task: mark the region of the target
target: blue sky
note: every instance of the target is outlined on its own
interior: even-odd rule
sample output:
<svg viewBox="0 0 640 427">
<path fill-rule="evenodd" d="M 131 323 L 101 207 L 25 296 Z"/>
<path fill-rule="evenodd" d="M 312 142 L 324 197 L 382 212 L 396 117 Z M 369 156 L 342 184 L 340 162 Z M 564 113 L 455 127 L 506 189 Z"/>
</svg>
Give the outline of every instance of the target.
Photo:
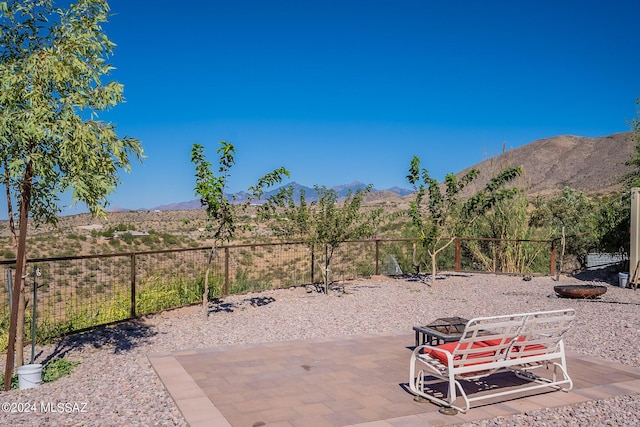
<svg viewBox="0 0 640 427">
<path fill-rule="evenodd" d="M 122 185 L 110 196 L 111 206 L 145 208 L 194 199 L 194 169 L 189 157 L 192 143 L 205 145 L 209 160 L 215 163 L 218 140 L 232 141 L 238 151 L 228 191 L 244 190 L 266 172 L 283 165 L 291 171 L 291 180 L 308 186 L 345 184 L 355 180 L 374 184 L 376 188 L 410 187 L 405 178 L 411 158 L 416 154 L 433 176 L 440 178 L 500 153 L 503 145 L 511 149 L 541 138 L 567 134 L 594 137 L 630 130 L 626 120 L 635 117 L 635 100 L 640 96 L 640 61 L 637 30 L 640 4 L 637 0 L 619 1 L 479 1 L 475 0 L 333 1 L 224 1 L 110 0 L 113 16 L 104 28 L 108 36 L 118 45 L 110 62 L 118 68 L 111 77 L 125 85 L 126 102 L 101 117 L 116 124 L 120 134 L 140 138 L 147 156 L 143 164 L 133 163 L 131 173 L 122 175 Z"/>
</svg>

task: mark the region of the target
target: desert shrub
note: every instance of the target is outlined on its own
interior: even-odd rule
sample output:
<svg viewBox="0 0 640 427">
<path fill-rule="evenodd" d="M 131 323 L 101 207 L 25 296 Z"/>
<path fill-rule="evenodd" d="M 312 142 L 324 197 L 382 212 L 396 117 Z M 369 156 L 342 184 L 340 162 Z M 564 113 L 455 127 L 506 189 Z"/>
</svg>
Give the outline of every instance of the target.
<svg viewBox="0 0 640 427">
<path fill-rule="evenodd" d="M 162 237 L 163 242 L 167 245 L 177 245 L 180 243 L 178 237 L 174 235 L 168 233 L 164 233 L 163 232 Z"/>
<path fill-rule="evenodd" d="M 67 239 L 71 240 L 75 240 L 86 241 L 86 236 L 74 233 L 68 233 L 66 236 Z"/>
<path fill-rule="evenodd" d="M 6 259 L 15 259 L 15 254 L 12 250 L 6 249 L 1 252 L 3 258 L 4 257 Z"/>
<path fill-rule="evenodd" d="M 137 229 L 135 225 L 136 224 L 126 223 L 119 223 L 119 224 L 115 226 L 114 231 L 136 231 Z"/>
<path fill-rule="evenodd" d="M 130 232 L 126 232 L 119 235 L 119 238 L 127 244 L 132 244 L 134 237 Z"/>
<path fill-rule="evenodd" d="M 147 235 L 140 236 L 140 241 L 144 244 L 150 247 L 154 246 L 160 242 L 160 239 L 158 235 L 154 232 Z"/>
</svg>

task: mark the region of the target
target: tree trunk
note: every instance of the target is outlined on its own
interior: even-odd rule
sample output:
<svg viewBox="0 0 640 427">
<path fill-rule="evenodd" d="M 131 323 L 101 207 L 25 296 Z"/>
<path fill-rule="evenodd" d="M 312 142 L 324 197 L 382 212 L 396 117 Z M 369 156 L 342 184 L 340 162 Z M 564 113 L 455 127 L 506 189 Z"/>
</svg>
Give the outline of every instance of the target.
<svg viewBox="0 0 640 427">
<path fill-rule="evenodd" d="M 437 266 L 436 257 L 438 252 L 431 253 L 430 251 L 432 268 L 431 281 L 431 285 L 435 285 L 436 278 L 437 272 Z"/>
<path fill-rule="evenodd" d="M 324 276 L 324 291 L 326 295 L 328 295 L 328 291 L 329 281 L 328 277 L 329 273 L 329 264 L 328 251 L 328 247 L 329 246 L 325 245 L 325 255 Z"/>
<path fill-rule="evenodd" d="M 209 278 L 212 260 L 214 256 L 217 251 L 217 244 L 214 244 L 211 250 L 208 258 L 207 267 L 205 273 L 205 278 L 204 289 L 202 298 L 203 304 L 203 314 L 206 320 L 208 317 L 208 305 L 209 283 Z"/>
<path fill-rule="evenodd" d="M 448 242 L 439 248 L 432 251 L 430 250 L 428 251 L 431 257 L 432 265 L 432 275 L 431 284 L 434 285 L 435 283 L 437 272 L 437 255 L 455 241 L 456 237 L 451 237 Z M 437 244 L 433 246 L 437 248 Z"/>
<path fill-rule="evenodd" d="M 23 271 L 20 289 L 19 298 L 18 313 L 16 335 L 16 342 L 15 347 L 16 357 L 15 366 L 22 366 L 24 363 L 24 341 L 25 335 L 24 330 L 25 320 L 26 298 L 25 294 L 26 292 L 25 286 L 26 282 L 26 276 L 28 275 L 27 268 L 27 263 L 26 250 L 23 262 Z M 35 316 L 31 321 L 35 323 Z"/>
<path fill-rule="evenodd" d="M 26 268 L 26 239 L 33 173 L 33 167 L 31 162 L 27 162 L 23 177 L 19 211 L 19 232 L 16 259 L 16 264 L 15 277 L 13 285 L 13 295 L 11 303 L 11 311 L 4 383 L 5 391 L 10 390 L 12 373 L 15 363 L 23 364 L 24 310 L 24 279 Z"/>
<path fill-rule="evenodd" d="M 205 278 L 204 289 L 202 297 L 202 301 L 203 305 L 202 304 L 203 315 L 206 320 L 208 317 L 208 296 L 209 290 L 208 281 L 210 269 L 210 262 L 207 266 L 205 274 Z"/>
</svg>

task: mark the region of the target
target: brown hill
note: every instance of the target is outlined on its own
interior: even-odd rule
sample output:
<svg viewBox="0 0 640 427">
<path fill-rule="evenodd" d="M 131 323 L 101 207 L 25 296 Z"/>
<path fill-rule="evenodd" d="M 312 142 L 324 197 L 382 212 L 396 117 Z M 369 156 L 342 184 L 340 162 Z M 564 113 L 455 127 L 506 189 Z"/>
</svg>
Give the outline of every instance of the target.
<svg viewBox="0 0 640 427">
<path fill-rule="evenodd" d="M 506 166 L 522 166 L 526 187 L 531 194 L 547 194 L 560 190 L 566 185 L 589 194 L 606 193 L 620 190 L 619 178 L 630 169 L 624 164 L 632 155 L 635 145 L 632 132 L 625 132 L 602 137 L 591 138 L 567 135 L 538 140 L 523 146 L 506 151 L 499 155 L 472 166 L 482 172 L 474 183 L 476 187 L 484 186 L 491 176 Z M 468 172 L 471 167 L 461 171 L 458 176 Z"/>
</svg>

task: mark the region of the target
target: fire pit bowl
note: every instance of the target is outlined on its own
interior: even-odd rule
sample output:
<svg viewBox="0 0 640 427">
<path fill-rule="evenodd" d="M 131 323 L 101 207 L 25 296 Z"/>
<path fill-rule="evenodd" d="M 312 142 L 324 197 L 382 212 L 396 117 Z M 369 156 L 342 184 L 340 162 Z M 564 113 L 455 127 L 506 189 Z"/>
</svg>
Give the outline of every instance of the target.
<svg viewBox="0 0 640 427">
<path fill-rule="evenodd" d="M 561 285 L 553 287 L 558 296 L 566 298 L 583 299 L 591 299 L 596 298 L 604 294 L 607 290 L 607 286 L 593 285 Z"/>
</svg>

